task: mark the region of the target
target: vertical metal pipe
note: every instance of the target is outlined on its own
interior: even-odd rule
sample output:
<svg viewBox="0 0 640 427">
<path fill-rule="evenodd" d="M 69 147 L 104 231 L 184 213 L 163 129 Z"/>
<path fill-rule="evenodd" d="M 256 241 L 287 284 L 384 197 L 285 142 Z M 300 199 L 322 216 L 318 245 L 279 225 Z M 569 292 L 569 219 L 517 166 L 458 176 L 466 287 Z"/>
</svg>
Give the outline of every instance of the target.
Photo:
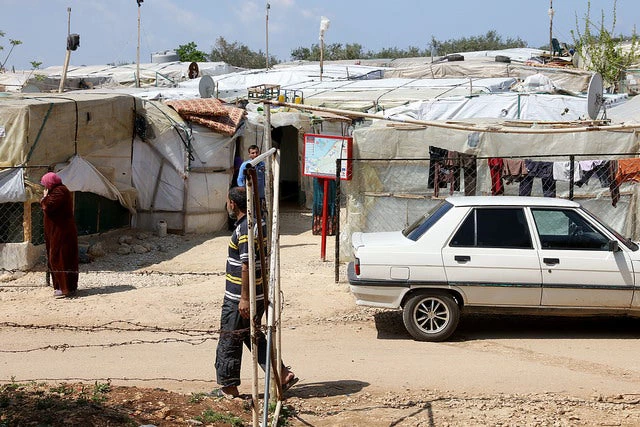
<svg viewBox="0 0 640 427">
<path fill-rule="evenodd" d="M 256 311 L 255 266 L 254 225 L 253 192 L 253 185 L 252 178 L 249 174 L 246 184 L 247 212 L 247 230 L 249 265 L 249 287 L 250 309 L 250 337 L 252 360 L 252 418 L 254 427 L 258 427 L 258 377 L 257 336 L 255 324 Z"/>
<path fill-rule="evenodd" d="M 575 159 L 575 155 L 570 155 L 570 166 L 569 171 L 570 169 L 569 184 L 569 199 L 573 201 L 574 195 L 574 181 L 575 165 L 574 166 Z"/>
<path fill-rule="evenodd" d="M 339 283 L 339 275 L 340 253 L 340 209 L 341 187 L 340 175 L 341 167 L 341 160 L 337 158 L 336 163 L 336 186 L 335 209 L 336 218 L 335 237 L 335 279 L 334 277 L 335 283 Z"/>
</svg>

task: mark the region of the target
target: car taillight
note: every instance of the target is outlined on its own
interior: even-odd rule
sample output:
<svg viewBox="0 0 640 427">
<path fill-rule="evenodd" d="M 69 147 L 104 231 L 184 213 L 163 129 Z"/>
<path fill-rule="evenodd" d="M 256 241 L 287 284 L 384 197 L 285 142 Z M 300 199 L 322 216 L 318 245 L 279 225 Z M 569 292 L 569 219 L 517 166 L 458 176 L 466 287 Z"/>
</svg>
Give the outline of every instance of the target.
<svg viewBox="0 0 640 427">
<path fill-rule="evenodd" d="M 355 258 L 354 266 L 355 272 L 356 275 L 360 275 L 360 262 L 358 258 Z"/>
</svg>

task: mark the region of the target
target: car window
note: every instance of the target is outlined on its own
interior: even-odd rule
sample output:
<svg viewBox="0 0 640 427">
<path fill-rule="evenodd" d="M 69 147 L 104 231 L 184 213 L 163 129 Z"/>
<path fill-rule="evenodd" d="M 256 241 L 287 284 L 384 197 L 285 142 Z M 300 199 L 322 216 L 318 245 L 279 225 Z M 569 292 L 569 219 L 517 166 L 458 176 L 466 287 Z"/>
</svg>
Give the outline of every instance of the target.
<svg viewBox="0 0 640 427">
<path fill-rule="evenodd" d="M 533 208 L 532 212 L 540 240 L 542 249 L 588 250 L 608 250 L 608 245 L 609 239 L 588 222 L 588 221 L 574 210 L 566 209 L 545 209 Z"/>
<path fill-rule="evenodd" d="M 403 235 L 411 240 L 416 241 L 443 216 L 454 206 L 447 201 L 443 201 L 421 217 L 411 225 L 403 230 Z"/>
<path fill-rule="evenodd" d="M 522 208 L 476 208 L 469 213 L 452 238 L 449 246 L 460 247 L 522 248 L 527 249 L 533 249 L 529 228 Z"/>
<path fill-rule="evenodd" d="M 633 251 L 640 249 L 638 245 L 634 242 L 629 239 L 630 238 L 625 237 L 611 227 L 594 214 L 586 209 L 582 208 L 582 212 L 586 213 L 589 216 L 596 222 L 598 223 L 619 240 L 629 249 Z"/>
</svg>

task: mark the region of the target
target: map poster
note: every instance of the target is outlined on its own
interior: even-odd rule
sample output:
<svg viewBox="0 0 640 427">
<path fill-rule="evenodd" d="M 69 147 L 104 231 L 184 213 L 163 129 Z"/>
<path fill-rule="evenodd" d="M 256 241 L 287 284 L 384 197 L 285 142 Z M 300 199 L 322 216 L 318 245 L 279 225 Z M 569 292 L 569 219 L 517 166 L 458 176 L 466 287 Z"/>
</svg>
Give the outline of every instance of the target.
<svg viewBox="0 0 640 427">
<path fill-rule="evenodd" d="M 304 134 L 304 141 L 303 166 L 303 174 L 306 176 L 335 179 L 336 175 L 336 161 L 340 159 L 350 159 L 352 154 L 353 137 L 313 134 Z M 340 179 L 345 180 L 351 180 L 351 160 L 341 160 Z"/>
</svg>

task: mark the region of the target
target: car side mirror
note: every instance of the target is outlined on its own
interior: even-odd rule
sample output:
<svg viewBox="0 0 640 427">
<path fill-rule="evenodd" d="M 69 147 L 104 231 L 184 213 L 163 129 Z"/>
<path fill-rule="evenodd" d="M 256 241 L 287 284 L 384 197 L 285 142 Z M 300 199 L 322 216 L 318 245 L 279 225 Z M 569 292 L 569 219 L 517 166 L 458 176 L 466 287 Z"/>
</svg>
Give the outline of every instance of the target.
<svg viewBox="0 0 640 427">
<path fill-rule="evenodd" d="M 619 245 L 617 240 L 610 240 L 608 243 L 607 247 L 608 251 L 613 252 L 617 252 L 620 250 Z"/>
</svg>

